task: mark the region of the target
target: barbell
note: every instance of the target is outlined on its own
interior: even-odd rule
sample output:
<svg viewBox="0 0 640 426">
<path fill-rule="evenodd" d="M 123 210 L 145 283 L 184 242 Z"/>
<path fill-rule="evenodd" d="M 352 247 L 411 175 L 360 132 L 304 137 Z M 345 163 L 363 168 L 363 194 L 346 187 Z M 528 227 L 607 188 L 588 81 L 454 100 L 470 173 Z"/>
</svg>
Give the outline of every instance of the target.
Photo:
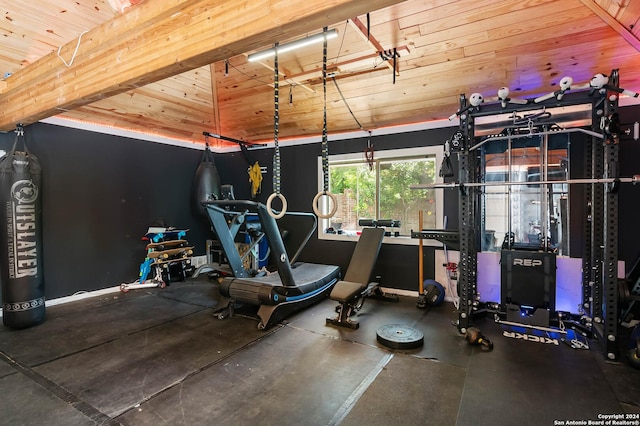
<svg viewBox="0 0 640 426">
<path fill-rule="evenodd" d="M 635 184 L 640 182 L 640 175 L 635 175 L 631 177 L 609 178 L 585 178 L 562 180 L 525 181 L 519 181 L 501 182 L 497 181 L 485 182 L 476 182 L 462 183 L 456 182 L 448 183 L 418 184 L 410 185 L 410 189 L 444 189 L 448 188 L 481 187 L 510 186 L 535 185 L 558 184 L 594 184 L 601 183 L 605 184 L 610 183 L 630 183 Z"/>
</svg>

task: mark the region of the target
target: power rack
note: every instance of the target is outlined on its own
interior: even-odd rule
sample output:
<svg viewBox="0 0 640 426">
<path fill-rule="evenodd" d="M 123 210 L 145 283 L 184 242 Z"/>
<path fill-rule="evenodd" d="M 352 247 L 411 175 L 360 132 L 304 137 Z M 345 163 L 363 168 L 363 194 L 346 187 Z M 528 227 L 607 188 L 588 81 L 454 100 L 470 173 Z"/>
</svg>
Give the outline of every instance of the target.
<svg viewBox="0 0 640 426">
<path fill-rule="evenodd" d="M 588 144 L 585 148 L 584 179 L 568 179 L 563 183 L 584 185 L 586 212 L 581 219 L 583 236 L 582 259 L 582 291 L 581 318 L 596 338 L 602 342 L 606 360 L 619 359 L 618 324 L 618 185 L 623 182 L 637 183 L 639 177 L 623 178 L 619 177 L 619 142 L 622 131 L 618 116 L 619 93 L 631 93 L 619 87 L 619 70 L 613 70 L 604 84 L 592 85 L 607 76 L 599 74 L 588 84 L 571 91 L 572 78 L 566 77 L 561 81 L 560 89 L 548 95 L 529 100 L 513 100 L 499 94 L 499 102 L 484 104 L 480 94 L 472 94 L 469 102 L 464 94 L 460 95 L 458 112 L 451 117 L 459 116 L 459 127 L 448 141 L 445 149 L 458 155 L 457 183 L 426 186 L 433 187 L 457 187 L 459 203 L 458 242 L 460 253 L 458 283 L 459 305 L 457 327 L 463 335 L 471 325 L 472 317 L 481 310 L 477 282 L 480 221 L 482 214 L 480 199 L 482 188 L 488 184 L 483 181 L 480 146 L 493 140 L 516 137 L 520 135 L 487 134 L 481 123 L 485 117 L 541 111 L 553 109 L 562 111 L 580 106 L 587 119 L 577 125 L 570 123 L 572 128 L 561 127 L 528 129 L 535 132 L 558 133 L 578 132 L 587 134 Z M 452 240 L 451 231 L 422 231 L 411 235 L 415 238 L 430 238 Z M 506 181 L 500 185 L 516 185 L 522 183 Z M 422 188 L 426 185 L 416 185 L 411 188 Z"/>
</svg>

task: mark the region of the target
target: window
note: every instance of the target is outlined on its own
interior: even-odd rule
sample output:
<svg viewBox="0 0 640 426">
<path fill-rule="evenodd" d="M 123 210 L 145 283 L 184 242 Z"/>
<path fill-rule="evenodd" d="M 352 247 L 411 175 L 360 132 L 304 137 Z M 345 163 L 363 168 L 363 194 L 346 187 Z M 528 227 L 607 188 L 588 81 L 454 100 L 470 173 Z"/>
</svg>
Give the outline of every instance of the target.
<svg viewBox="0 0 640 426">
<path fill-rule="evenodd" d="M 362 228 L 358 223 L 360 219 L 391 220 L 399 222 L 401 227 L 386 227 L 392 236 L 385 239 L 386 243 L 417 244 L 417 240 L 410 238 L 411 230 L 419 230 L 419 210 L 423 211 L 423 229 L 434 229 L 443 228 L 442 217 L 443 194 L 441 189 L 410 189 L 411 185 L 441 182 L 438 172 L 442 159 L 442 146 L 395 150 L 377 151 L 371 166 L 365 159 L 363 153 L 329 156 L 329 188 L 331 193 L 335 195 L 338 207 L 334 217 L 327 219 L 319 219 L 319 239 L 355 239 Z M 327 197 L 320 197 L 322 211 L 329 212 L 329 202 Z M 322 190 L 322 158 L 318 157 L 318 163 L 320 190 Z"/>
</svg>

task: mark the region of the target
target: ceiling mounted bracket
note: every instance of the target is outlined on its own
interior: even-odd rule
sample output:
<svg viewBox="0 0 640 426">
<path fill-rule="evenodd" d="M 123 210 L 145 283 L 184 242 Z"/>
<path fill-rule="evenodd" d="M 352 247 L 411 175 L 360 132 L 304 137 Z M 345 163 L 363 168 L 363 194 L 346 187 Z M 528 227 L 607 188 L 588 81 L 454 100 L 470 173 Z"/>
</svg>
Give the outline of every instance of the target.
<svg viewBox="0 0 640 426">
<path fill-rule="evenodd" d="M 395 48 L 383 51 L 380 51 L 379 54 L 381 58 L 383 61 L 387 61 L 392 60 L 393 62 L 393 84 L 397 83 L 396 82 L 396 74 L 398 73 L 397 66 L 397 60 L 400 56 L 401 55 L 397 52 L 397 48 L 393 47 Z"/>
<path fill-rule="evenodd" d="M 208 137 L 211 137 L 217 139 L 235 143 L 241 146 L 249 147 L 256 146 L 266 146 L 266 144 L 260 143 L 254 143 L 237 139 L 230 137 L 205 131 L 202 133 L 205 137 L 205 141 L 208 141 Z"/>
</svg>

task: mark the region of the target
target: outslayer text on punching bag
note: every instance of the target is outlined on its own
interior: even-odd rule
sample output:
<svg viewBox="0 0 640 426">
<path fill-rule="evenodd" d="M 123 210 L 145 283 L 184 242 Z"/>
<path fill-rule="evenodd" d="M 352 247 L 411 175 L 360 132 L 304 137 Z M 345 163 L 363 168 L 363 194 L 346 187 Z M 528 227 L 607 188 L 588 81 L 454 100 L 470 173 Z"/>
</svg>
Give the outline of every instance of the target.
<svg viewBox="0 0 640 426">
<path fill-rule="evenodd" d="M 15 151 L 19 136 L 25 137 L 19 127 L 13 149 L 0 160 L 0 272 L 0 282 L 2 289 L 3 322 L 6 326 L 19 329 L 39 324 L 44 320 L 45 314 L 44 283 L 42 271 L 41 183 L 41 170 L 37 158 L 30 154 L 25 146 L 24 151 Z"/>
</svg>

